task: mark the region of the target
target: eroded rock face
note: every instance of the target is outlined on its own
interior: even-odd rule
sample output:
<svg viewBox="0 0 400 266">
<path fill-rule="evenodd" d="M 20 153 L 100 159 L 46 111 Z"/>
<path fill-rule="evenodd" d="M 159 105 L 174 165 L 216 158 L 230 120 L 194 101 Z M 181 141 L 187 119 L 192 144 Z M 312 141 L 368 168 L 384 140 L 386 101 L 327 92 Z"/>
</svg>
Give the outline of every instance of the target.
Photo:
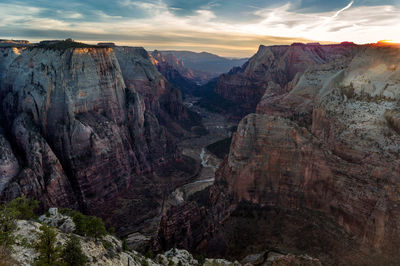
<svg viewBox="0 0 400 266">
<path fill-rule="evenodd" d="M 186 163 L 181 157 L 170 132 L 185 132 L 179 124 L 186 110 L 181 103 L 180 93 L 168 85 L 152 64 L 143 48 L 122 48 L 116 52 L 111 48 L 104 47 L 82 48 L 42 48 L 33 46 L 15 53 L 14 48 L 0 48 L 2 53 L 13 59 L 0 67 L 2 78 L 1 82 L 0 99 L 2 107 L 2 120 L 7 131 L 6 138 L 1 134 L 2 148 L 7 153 L 1 158 L 0 169 L 6 174 L 1 177 L 3 198 L 10 199 L 22 193 L 41 200 L 44 206 L 78 207 L 92 214 L 104 217 L 110 222 L 119 225 L 132 225 L 160 214 L 163 197 L 193 174 L 185 167 Z M 176 175 L 168 170 L 171 164 L 185 170 L 176 170 Z M 127 60 L 118 61 L 117 56 L 124 52 Z"/>
<path fill-rule="evenodd" d="M 4 131 L 1 127 L 0 130 L 0 191 L 4 191 L 3 190 L 7 185 L 12 178 L 17 175 L 20 169 L 19 163 L 12 149 L 12 147 L 9 142 L 4 135 Z"/>
<path fill-rule="evenodd" d="M 153 51 L 151 54 L 153 64 L 154 64 L 162 75 L 172 84 L 177 88 L 184 93 L 189 93 L 195 90 L 197 87 L 196 83 L 200 82 L 193 72 L 193 71 L 185 67 L 182 60 L 180 60 L 172 54 L 163 54 L 158 51 Z"/>
<path fill-rule="evenodd" d="M 399 71 L 397 67 L 400 63 L 399 49 L 393 47 L 347 46 L 300 48 L 311 52 L 324 51 L 319 57 L 298 57 L 280 77 L 298 76 L 282 89 L 281 83 L 275 81 L 276 95 L 267 87 L 258 87 L 263 95 L 259 103 L 254 97 L 247 102 L 258 103 L 257 112 L 242 119 L 234 136 L 228 157 L 221 166 L 216 178 L 216 183 L 209 194 L 207 211 L 204 224 L 211 224 L 204 233 L 203 241 L 192 241 L 187 248 L 209 252 L 219 249 L 219 253 L 231 256 L 243 256 L 252 249 L 272 247 L 302 251 L 319 258 L 324 263 L 332 264 L 351 263 L 372 265 L 387 262 L 397 262 L 400 248 L 400 227 L 397 221 L 400 214 L 399 174 L 400 160 L 397 154 L 400 146 L 400 137 L 396 131 L 398 106 Z M 282 65 L 283 55 L 277 57 L 271 52 L 274 47 L 260 49 L 259 54 L 252 58 L 246 68 L 247 74 L 265 86 L 269 78 L 275 74 L 275 66 Z M 165 235 L 169 217 L 165 217 L 159 233 L 161 237 Z M 234 80 L 243 78 L 244 71 L 229 77 Z M 270 60 L 254 61 L 263 52 Z M 246 95 L 247 86 L 241 87 L 239 81 L 237 90 Z M 191 236 L 176 241 L 181 245 L 186 245 Z M 332 59 L 321 63 L 315 58 Z M 295 48 L 277 48 L 288 51 Z M 223 209 L 221 199 L 227 203 Z M 197 199 L 197 206 L 204 200 Z M 172 223 L 168 231 L 171 236 Z"/>
<path fill-rule="evenodd" d="M 245 64 L 241 67 L 234 68 L 229 73 L 221 75 L 215 88 L 215 92 L 227 99 L 237 104 L 248 113 L 254 112 L 261 99 L 268 96 L 269 100 L 268 108 L 272 110 L 279 108 L 279 104 L 281 100 L 288 92 L 292 91 L 295 85 L 299 82 L 300 78 L 307 69 L 311 68 L 318 69 L 321 67 L 326 68 L 326 64 L 330 64 L 334 62 L 339 64 L 336 68 L 343 67 L 344 62 L 350 60 L 354 54 L 355 46 L 351 45 L 325 45 L 327 46 L 313 45 L 273 46 L 268 47 L 261 45 L 257 53 Z M 303 88 L 302 92 L 303 96 L 307 98 L 307 92 Z M 311 88 L 306 89 L 311 90 Z"/>
<path fill-rule="evenodd" d="M 192 126 L 201 124 L 200 117 L 195 117 L 189 113 L 182 103 L 182 94 L 177 88 L 173 87 L 161 73 L 157 69 L 148 53 L 143 48 L 131 47 L 116 47 L 115 52 L 119 62 L 124 80 L 127 88 L 136 90 L 143 98 L 146 108 L 154 114 L 162 125 L 168 128 L 169 132 L 180 137 L 185 134 L 185 130 L 189 130 Z"/>
</svg>

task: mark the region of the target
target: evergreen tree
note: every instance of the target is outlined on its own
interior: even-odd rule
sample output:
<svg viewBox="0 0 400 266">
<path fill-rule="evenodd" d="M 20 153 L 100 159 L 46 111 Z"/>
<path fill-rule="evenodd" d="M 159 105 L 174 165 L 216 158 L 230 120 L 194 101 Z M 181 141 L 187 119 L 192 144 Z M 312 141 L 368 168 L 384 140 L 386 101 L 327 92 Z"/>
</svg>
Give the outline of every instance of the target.
<svg viewBox="0 0 400 266">
<path fill-rule="evenodd" d="M 87 219 L 87 235 L 93 237 L 97 239 L 107 234 L 107 231 L 105 227 L 104 222 L 100 218 L 93 216 L 89 216 Z"/>
<path fill-rule="evenodd" d="M 71 217 L 72 217 L 75 224 L 75 233 L 84 236 L 86 236 L 88 232 L 87 227 L 87 220 L 86 216 L 77 211 L 73 211 Z"/>
<path fill-rule="evenodd" d="M 82 250 L 80 242 L 77 236 L 71 235 L 66 243 L 66 244 L 62 252 L 62 258 L 66 265 L 71 266 L 82 266 L 86 265 L 87 259 Z"/>
<path fill-rule="evenodd" d="M 62 265 L 60 261 L 60 247 L 55 246 L 57 233 L 50 227 L 46 225 L 42 225 L 39 230 L 43 231 L 39 234 L 39 240 L 35 247 L 36 251 L 39 253 L 39 257 L 37 259 L 35 263 L 36 266 L 53 266 Z"/>
<path fill-rule="evenodd" d="M 122 247 L 123 251 L 129 251 L 130 249 L 127 242 L 126 238 L 122 239 Z"/>
<path fill-rule="evenodd" d="M 24 194 L 22 197 L 19 197 L 11 201 L 8 205 L 14 210 L 15 210 L 17 219 L 28 220 L 33 218 L 36 216 L 34 212 L 38 207 L 39 206 L 39 202 L 35 200 L 28 199 Z"/>
<path fill-rule="evenodd" d="M 14 239 L 13 232 L 16 228 L 16 219 L 17 213 L 15 209 L 11 208 L 7 205 L 1 205 L 0 208 L 0 245 L 8 248 L 12 246 L 14 243 Z"/>
</svg>

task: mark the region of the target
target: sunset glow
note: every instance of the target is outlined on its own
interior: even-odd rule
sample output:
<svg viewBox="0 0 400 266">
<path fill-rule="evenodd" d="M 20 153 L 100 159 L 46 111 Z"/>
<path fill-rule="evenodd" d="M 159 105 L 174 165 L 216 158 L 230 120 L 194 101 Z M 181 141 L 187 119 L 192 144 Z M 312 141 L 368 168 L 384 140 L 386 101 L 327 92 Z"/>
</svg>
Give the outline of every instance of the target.
<svg viewBox="0 0 400 266">
<path fill-rule="evenodd" d="M 260 44 L 268 45 L 287 44 L 294 42 L 319 42 L 323 43 L 349 41 L 357 43 L 374 43 L 383 39 L 396 40 L 400 34 L 400 5 L 390 0 L 352 1 L 347 0 L 333 1 L 322 0 L 310 1 L 284 0 L 286 1 L 239 0 L 234 2 L 225 0 L 188 1 L 174 0 L 148 0 L 86 1 L 71 0 L 67 6 L 61 1 L 8 0 L 0 4 L 0 38 L 28 39 L 34 41 L 45 39 L 63 39 L 68 38 L 93 43 L 104 41 L 113 41 L 118 44 L 142 46 L 148 49 L 171 49 L 201 51 L 208 51 L 227 56 L 249 56 L 255 52 Z"/>
</svg>

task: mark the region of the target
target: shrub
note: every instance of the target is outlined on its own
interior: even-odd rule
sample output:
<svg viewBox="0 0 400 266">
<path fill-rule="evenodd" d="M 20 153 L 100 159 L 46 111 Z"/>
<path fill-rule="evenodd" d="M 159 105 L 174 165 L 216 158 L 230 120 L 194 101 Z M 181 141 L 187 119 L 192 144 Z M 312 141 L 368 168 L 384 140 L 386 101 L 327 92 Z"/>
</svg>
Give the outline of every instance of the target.
<svg viewBox="0 0 400 266">
<path fill-rule="evenodd" d="M 16 213 L 16 218 L 19 219 L 27 220 L 35 218 L 36 216 L 34 212 L 38 207 L 40 203 L 36 200 L 32 200 L 25 197 L 27 196 L 23 196 L 17 198 L 13 200 L 8 204 Z"/>
<path fill-rule="evenodd" d="M 97 239 L 107 234 L 107 231 L 105 227 L 104 222 L 100 218 L 93 216 L 87 216 L 77 211 L 73 210 L 66 209 L 62 209 L 61 212 L 63 214 L 72 217 L 73 221 L 75 224 L 75 229 L 74 233 L 78 234 L 79 235 L 93 237 Z"/>
<path fill-rule="evenodd" d="M 148 262 L 144 257 L 141 261 L 141 266 L 149 266 L 149 263 Z"/>
<path fill-rule="evenodd" d="M 0 205 L 0 245 L 9 248 L 15 243 L 13 233 L 16 228 L 16 219 L 31 219 L 35 217 L 34 211 L 38 206 L 38 201 L 28 199 L 24 196 L 12 200 L 10 203 Z"/>
<path fill-rule="evenodd" d="M 155 256 L 153 251 L 150 250 L 146 252 L 145 257 L 150 259 L 154 259 Z"/>
<path fill-rule="evenodd" d="M 39 230 L 43 231 L 39 234 L 39 241 L 35 246 L 35 250 L 39 253 L 39 257 L 36 259 L 35 264 L 37 266 L 51 266 L 62 265 L 61 260 L 61 248 L 55 245 L 56 243 L 56 239 L 57 233 L 50 227 L 46 225 L 42 225 Z"/>
<path fill-rule="evenodd" d="M 16 218 L 17 214 L 15 210 L 11 208 L 7 205 L 1 205 L 0 208 L 0 245 L 9 248 L 13 245 L 15 241 L 14 238 L 13 233 L 17 226 L 16 225 Z"/>
<path fill-rule="evenodd" d="M 87 217 L 86 218 L 87 234 L 88 236 L 96 238 L 96 239 L 103 236 L 107 234 L 107 231 L 105 227 L 104 222 L 100 218 L 93 216 L 89 216 Z"/>
<path fill-rule="evenodd" d="M 69 266 L 82 266 L 86 265 L 87 260 L 87 256 L 83 253 L 81 245 L 79 240 L 77 236 L 71 235 L 65 245 L 61 255 L 64 263 Z"/>
<path fill-rule="evenodd" d="M 107 250 L 111 249 L 112 248 L 112 244 L 108 241 L 104 240 L 102 242 L 103 247 Z"/>
<path fill-rule="evenodd" d="M 206 260 L 204 255 L 202 254 L 200 255 L 199 255 L 197 259 L 199 264 L 200 265 L 204 265 L 205 261 Z"/>
<path fill-rule="evenodd" d="M 122 247 L 123 251 L 129 251 L 130 249 L 128 245 L 127 240 L 124 238 L 122 241 Z"/>
</svg>

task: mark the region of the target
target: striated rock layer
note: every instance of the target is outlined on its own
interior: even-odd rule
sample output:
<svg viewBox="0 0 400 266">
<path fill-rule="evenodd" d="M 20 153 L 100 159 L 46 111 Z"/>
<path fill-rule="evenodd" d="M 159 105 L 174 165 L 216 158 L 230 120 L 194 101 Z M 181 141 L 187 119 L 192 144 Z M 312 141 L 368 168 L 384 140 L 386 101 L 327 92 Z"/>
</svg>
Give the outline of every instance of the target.
<svg viewBox="0 0 400 266">
<path fill-rule="evenodd" d="M 252 84 L 259 84 L 256 98 L 253 92 L 246 93 L 250 87 L 239 81 L 232 91 L 232 101 L 240 94 L 244 95 L 241 99 L 251 104 L 257 103 L 257 113 L 249 115 L 242 119 L 233 138 L 229 155 L 222 164 L 216 178 L 216 184 L 207 192 L 198 195 L 196 201 L 172 210 L 162 220 L 159 233 L 159 242 L 163 248 L 174 242 L 198 252 L 236 257 L 269 247 L 306 253 L 320 258 L 323 263 L 331 264 L 382 265 L 399 262 L 400 240 L 400 189 L 400 160 L 398 154 L 400 143 L 398 131 L 398 106 L 400 82 L 400 50 L 394 47 L 345 45 L 321 46 L 261 47 L 259 51 L 249 62 L 244 71 L 228 74 L 231 81 L 243 80 L 244 74 L 252 78 Z M 273 76 L 287 79 L 273 85 L 275 92 L 269 85 Z M 293 59 L 292 63 L 285 65 L 285 58 Z M 296 56 L 306 51 L 306 55 Z M 288 50 L 292 56 L 287 58 Z"/>
<path fill-rule="evenodd" d="M 216 93 L 238 105 L 247 113 L 254 112 L 257 105 L 263 97 L 268 97 L 269 102 L 268 108 L 275 109 L 284 95 L 293 90 L 295 84 L 303 82 L 301 78 L 305 72 L 311 68 L 319 70 L 329 64 L 329 68 L 324 70 L 326 73 L 334 68 L 343 68 L 352 57 L 357 49 L 355 45 L 312 45 L 294 44 L 290 46 L 271 46 L 269 47 L 261 45 L 257 53 L 246 63 L 241 67 L 233 68 L 229 73 L 221 75 L 214 90 Z M 311 93 L 309 88 L 305 88 L 302 92 L 305 96 Z"/>
<path fill-rule="evenodd" d="M 180 123 L 185 123 L 185 112 L 179 92 L 170 86 L 152 64 L 145 50 L 141 48 L 126 48 L 88 47 L 67 41 L 43 46 L 35 46 L 24 49 L 0 48 L 1 53 L 7 60 L 2 62 L 0 68 L 1 82 L 0 99 L 2 111 L 2 124 L 6 130 L 4 134 L 0 131 L 1 148 L 5 153 L 1 155 L 0 166 L 1 175 L 0 186 L 3 198 L 10 199 L 22 193 L 41 200 L 44 206 L 77 207 L 90 213 L 105 217 L 107 221 L 117 225 L 125 225 L 125 230 L 133 230 L 134 225 L 161 213 L 163 198 L 178 185 L 184 183 L 193 173 L 193 168 L 188 168 L 188 160 L 182 157 L 175 144 L 174 138 L 170 132 L 185 132 Z"/>
<path fill-rule="evenodd" d="M 151 54 L 153 64 L 154 64 L 162 75 L 172 84 L 179 89 L 184 93 L 190 93 L 194 91 L 198 87 L 197 85 L 198 81 L 193 71 L 185 67 L 182 61 L 172 54 L 167 54 L 165 55 L 158 51 L 153 51 Z"/>
</svg>

